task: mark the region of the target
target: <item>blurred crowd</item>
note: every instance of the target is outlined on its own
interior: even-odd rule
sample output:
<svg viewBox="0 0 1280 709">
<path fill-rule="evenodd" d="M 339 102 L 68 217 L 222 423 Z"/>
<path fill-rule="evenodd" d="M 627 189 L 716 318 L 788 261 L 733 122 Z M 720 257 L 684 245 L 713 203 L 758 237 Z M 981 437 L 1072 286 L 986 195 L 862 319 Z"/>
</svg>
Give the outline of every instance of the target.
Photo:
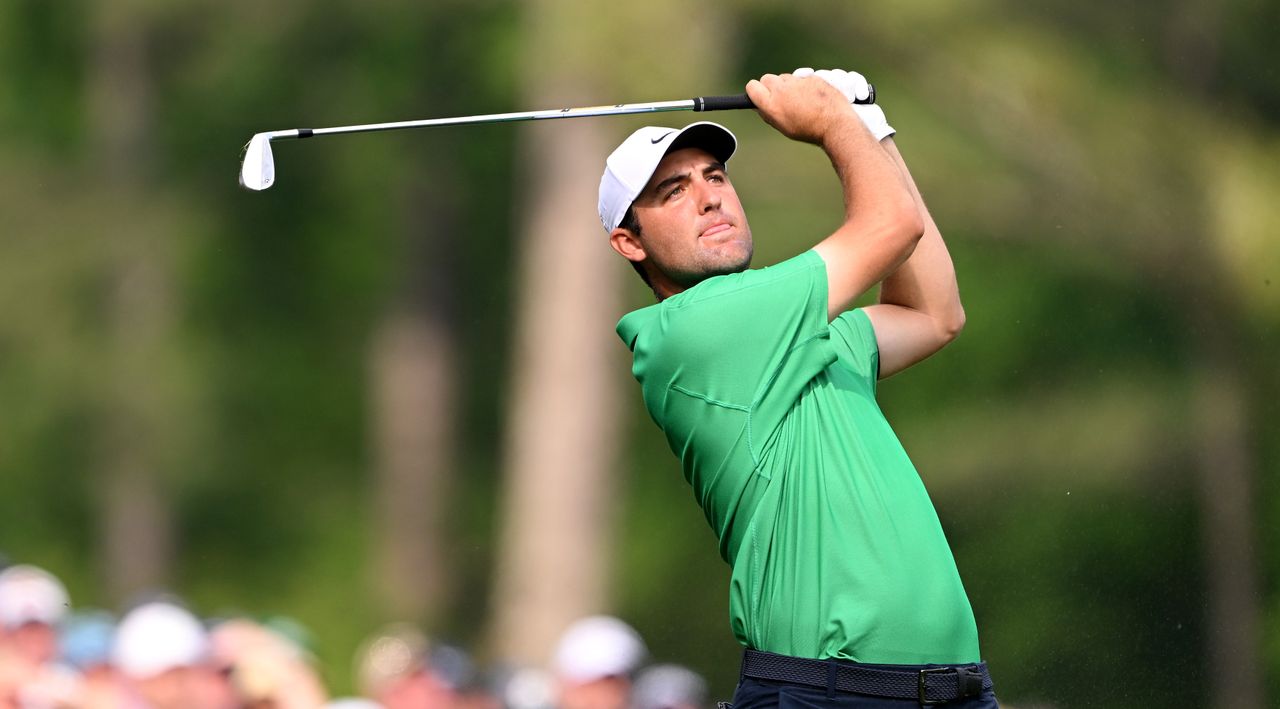
<svg viewBox="0 0 1280 709">
<path fill-rule="evenodd" d="M 547 668 L 479 668 L 462 648 L 433 642 L 417 628 L 401 624 L 377 630 L 353 652 L 354 682 L 360 696 L 330 697 L 310 651 L 305 628 L 286 619 L 258 620 L 245 617 L 201 618 L 175 597 L 157 597 L 137 604 L 118 617 L 105 611 L 74 609 L 64 586 L 51 572 L 21 563 L 0 570 L 0 709 L 707 709 L 707 689 L 704 679 L 682 665 L 653 663 L 639 634 L 622 620 L 608 616 L 586 616 L 564 629 Z"/>
</svg>

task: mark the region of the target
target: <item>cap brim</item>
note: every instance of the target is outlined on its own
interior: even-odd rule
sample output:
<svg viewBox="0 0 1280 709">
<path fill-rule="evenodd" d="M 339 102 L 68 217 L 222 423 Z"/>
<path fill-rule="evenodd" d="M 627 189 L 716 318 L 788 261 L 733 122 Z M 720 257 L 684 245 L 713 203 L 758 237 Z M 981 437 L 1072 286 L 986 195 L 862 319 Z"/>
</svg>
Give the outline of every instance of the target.
<svg viewBox="0 0 1280 709">
<path fill-rule="evenodd" d="M 736 150 L 736 140 L 733 135 L 720 125 L 709 122 L 697 122 L 683 128 L 671 143 L 664 155 L 679 149 L 694 147 L 705 150 L 722 163 L 726 163 Z"/>
</svg>

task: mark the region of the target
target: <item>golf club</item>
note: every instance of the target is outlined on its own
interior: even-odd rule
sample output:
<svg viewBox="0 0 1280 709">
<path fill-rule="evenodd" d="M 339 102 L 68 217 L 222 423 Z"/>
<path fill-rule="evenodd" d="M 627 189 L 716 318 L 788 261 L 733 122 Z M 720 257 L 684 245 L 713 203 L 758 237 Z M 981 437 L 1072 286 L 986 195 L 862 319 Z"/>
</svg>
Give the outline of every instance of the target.
<svg viewBox="0 0 1280 709">
<path fill-rule="evenodd" d="M 271 187 L 275 180 L 274 162 L 271 148 L 271 140 L 308 138 L 312 136 L 382 131 L 435 126 L 479 124 L 674 111 L 708 111 L 756 108 L 745 93 L 736 95 L 701 97 L 685 100 L 560 109 L 444 118 L 311 129 L 294 129 L 255 133 L 244 149 L 239 179 L 241 185 L 250 190 L 261 191 Z M 870 87 L 868 98 L 856 102 L 868 104 L 875 102 L 874 87 Z"/>
</svg>

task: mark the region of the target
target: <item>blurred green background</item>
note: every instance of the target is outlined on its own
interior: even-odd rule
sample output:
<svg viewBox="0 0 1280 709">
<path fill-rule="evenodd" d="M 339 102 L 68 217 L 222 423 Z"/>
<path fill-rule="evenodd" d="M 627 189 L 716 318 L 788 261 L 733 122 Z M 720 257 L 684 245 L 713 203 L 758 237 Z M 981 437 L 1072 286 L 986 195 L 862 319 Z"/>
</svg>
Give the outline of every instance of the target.
<svg viewBox="0 0 1280 709">
<path fill-rule="evenodd" d="M 327 684 L 338 693 L 352 689 L 351 653 L 378 624 L 403 617 L 491 662 L 518 651 L 505 639 L 530 627 L 529 648 L 571 613 L 610 611 L 635 624 L 658 659 L 688 663 L 726 699 L 736 679 L 738 650 L 727 625 L 727 569 L 662 437 L 644 412 L 612 323 L 652 298 L 593 228 L 595 187 L 606 152 L 645 119 L 608 118 L 348 136 L 276 144 L 278 185 L 258 195 L 235 185 L 239 149 L 256 131 L 736 93 L 749 78 L 802 66 L 852 68 L 869 76 L 956 262 L 969 326 L 946 352 L 881 385 L 881 403 L 920 469 L 949 534 L 1002 699 L 1015 707 L 1267 706 L 1280 695 L 1280 525 L 1280 366 L 1280 80 L 1272 36 L 1280 5 L 1256 0 L 1098 3 L 916 0 L 880 7 L 823 0 L 793 7 L 758 0 L 620 5 L 540 0 L 314 2 L 10 0 L 0 5 L 0 552 L 63 577 L 77 606 L 121 609 L 140 592 L 177 591 L 202 614 L 290 615 L 309 627 Z M 731 172 L 751 219 L 761 266 L 807 249 L 839 221 L 839 189 L 821 152 L 782 140 L 748 111 L 714 116 L 740 136 Z M 507 562 L 521 506 L 541 503 L 511 491 L 518 478 L 594 510 L 585 551 L 543 543 L 531 571 Z M 521 452 L 542 439 L 579 451 L 599 496 L 577 499 L 564 467 Z M 506 616 L 494 609 L 539 574 L 564 587 L 568 600 L 539 624 L 536 601 Z M 587 323 L 603 380 L 554 367 L 584 354 L 558 328 Z M 562 426 L 560 408 L 611 391 L 588 409 L 599 431 Z M 529 380 L 565 399 L 544 410 L 527 403 Z M 680 126 L 694 117 L 675 113 L 652 121 Z"/>
</svg>

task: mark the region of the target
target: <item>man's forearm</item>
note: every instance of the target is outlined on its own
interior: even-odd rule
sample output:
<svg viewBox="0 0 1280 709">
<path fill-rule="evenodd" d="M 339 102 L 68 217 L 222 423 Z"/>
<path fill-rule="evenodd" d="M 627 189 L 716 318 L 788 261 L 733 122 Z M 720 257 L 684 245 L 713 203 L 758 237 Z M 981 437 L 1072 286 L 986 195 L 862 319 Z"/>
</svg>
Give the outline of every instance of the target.
<svg viewBox="0 0 1280 709">
<path fill-rule="evenodd" d="M 890 275 L 910 254 L 923 233 L 923 223 L 908 184 L 893 157 L 883 149 L 841 90 L 819 78 L 768 74 L 747 84 L 747 91 L 763 119 L 788 138 L 820 145 L 830 158 L 843 186 L 846 217 L 838 228 L 814 247 L 827 268 L 828 316 L 833 319 L 853 305 L 860 296 Z"/>
<path fill-rule="evenodd" d="M 822 143 L 841 181 L 846 211 L 844 221 L 839 228 L 815 247 L 828 266 L 829 316 L 834 318 L 852 306 L 857 298 L 898 269 L 915 248 L 924 228 L 907 183 L 893 157 L 878 144 L 856 116 L 850 112 L 848 122 L 831 132 Z"/>
<path fill-rule="evenodd" d="M 845 222 L 867 219 L 877 210 L 901 211 L 909 206 L 908 201 L 913 199 L 905 188 L 907 184 L 903 179 L 901 167 L 895 154 L 881 148 L 855 115 L 851 113 L 827 137 L 821 145 L 833 164 L 841 183 L 846 212 Z"/>
<path fill-rule="evenodd" d="M 964 313 L 960 300 L 953 263 L 938 228 L 930 215 L 903 159 L 891 138 L 887 138 L 881 143 L 898 168 L 909 189 L 924 224 L 924 233 L 911 256 L 882 282 L 879 299 L 882 304 L 906 307 L 925 315 L 934 321 L 940 333 L 948 340 L 958 334 L 964 323 Z"/>
</svg>

